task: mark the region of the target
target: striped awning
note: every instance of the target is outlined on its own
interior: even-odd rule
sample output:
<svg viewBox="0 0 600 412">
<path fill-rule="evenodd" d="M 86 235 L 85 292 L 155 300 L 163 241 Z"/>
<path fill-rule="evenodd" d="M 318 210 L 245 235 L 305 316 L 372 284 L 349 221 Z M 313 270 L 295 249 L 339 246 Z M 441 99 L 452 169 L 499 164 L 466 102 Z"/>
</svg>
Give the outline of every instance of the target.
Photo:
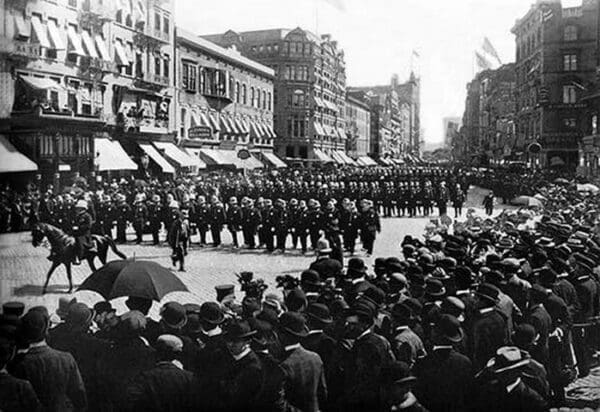
<svg viewBox="0 0 600 412">
<path fill-rule="evenodd" d="M 137 164 L 132 160 L 122 147 L 118 141 L 105 138 L 94 138 L 94 146 L 96 154 L 94 160 L 94 164 L 98 169 L 99 171 L 120 170 L 137 170 L 138 168 Z"/>
<path fill-rule="evenodd" d="M 316 122 L 313 122 L 313 125 L 316 135 L 323 136 L 325 136 L 326 135 L 322 125 L 318 122 L 314 121 Z"/>
<path fill-rule="evenodd" d="M 321 150 L 316 148 L 313 149 L 313 150 L 316 160 L 326 163 L 335 163 L 335 162 L 331 157 Z"/>
<path fill-rule="evenodd" d="M 184 151 L 171 142 L 153 142 L 154 146 L 160 151 L 162 152 L 169 158 L 176 163 L 181 167 L 192 167 L 196 166 L 196 162 Z"/>
<path fill-rule="evenodd" d="M 35 163 L 26 156 L 17 150 L 8 140 L 4 135 L 0 135 L 0 160 L 0 173 L 23 172 L 37 171 L 39 166 Z"/>
<path fill-rule="evenodd" d="M 140 143 L 139 145 L 142 150 L 159 166 L 164 173 L 175 174 L 175 169 L 167 160 L 163 158 L 153 145 L 149 143 Z"/>
</svg>

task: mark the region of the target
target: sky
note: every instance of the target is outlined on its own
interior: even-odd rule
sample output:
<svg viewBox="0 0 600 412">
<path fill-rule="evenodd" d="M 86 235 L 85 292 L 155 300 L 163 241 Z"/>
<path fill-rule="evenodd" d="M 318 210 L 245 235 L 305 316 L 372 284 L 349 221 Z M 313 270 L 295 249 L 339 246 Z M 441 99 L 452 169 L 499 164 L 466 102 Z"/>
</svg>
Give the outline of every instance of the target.
<svg viewBox="0 0 600 412">
<path fill-rule="evenodd" d="M 474 50 L 480 49 L 484 36 L 488 37 L 498 52 L 503 64 L 514 61 L 515 49 L 514 36 L 510 31 L 517 18 L 524 16 L 534 0 L 216 0 L 175 0 L 175 16 L 178 26 L 197 34 L 221 33 L 230 29 L 241 31 L 275 28 L 294 28 L 299 26 L 320 34 L 330 33 L 344 50 L 346 60 L 347 86 L 362 86 L 389 84 L 392 74 L 397 73 L 402 81 L 408 78 L 412 66 L 421 78 L 421 121 L 426 143 L 435 143 L 443 140 L 443 116 L 462 116 L 466 93 L 466 85 L 475 75 Z M 420 56 L 419 60 L 411 59 L 412 50 L 416 50 Z"/>
</svg>

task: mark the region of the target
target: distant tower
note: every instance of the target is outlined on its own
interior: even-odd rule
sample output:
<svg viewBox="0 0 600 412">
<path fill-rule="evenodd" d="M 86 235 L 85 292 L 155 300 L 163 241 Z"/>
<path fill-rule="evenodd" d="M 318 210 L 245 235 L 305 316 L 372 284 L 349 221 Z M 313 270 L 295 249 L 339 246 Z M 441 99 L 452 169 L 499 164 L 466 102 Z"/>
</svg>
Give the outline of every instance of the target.
<svg viewBox="0 0 600 412">
<path fill-rule="evenodd" d="M 392 89 L 396 89 L 398 86 L 399 82 L 399 78 L 398 74 L 393 74 L 391 80 L 391 85 Z"/>
</svg>

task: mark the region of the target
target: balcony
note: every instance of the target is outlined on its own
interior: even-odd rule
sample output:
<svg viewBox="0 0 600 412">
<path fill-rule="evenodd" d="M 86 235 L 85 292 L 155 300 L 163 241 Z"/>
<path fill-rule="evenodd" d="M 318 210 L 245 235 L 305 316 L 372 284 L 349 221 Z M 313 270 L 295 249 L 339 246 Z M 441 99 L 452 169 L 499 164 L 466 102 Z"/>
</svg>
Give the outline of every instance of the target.
<svg viewBox="0 0 600 412">
<path fill-rule="evenodd" d="M 80 66 L 83 71 L 96 72 L 117 72 L 117 68 L 115 63 L 111 61 L 106 61 L 99 58 L 92 58 L 87 56 L 83 56 L 80 61 Z"/>
<path fill-rule="evenodd" d="M 42 48 L 40 44 L 32 43 L 4 38 L 0 38 L 0 54 L 7 54 L 14 57 L 19 57 L 29 59 L 38 59 L 43 57 L 43 52 Z"/>
<path fill-rule="evenodd" d="M 161 47 L 170 43 L 170 39 L 169 34 L 145 25 L 143 28 L 141 27 L 136 31 L 133 39 L 135 44 L 149 50 L 155 50 Z"/>
<path fill-rule="evenodd" d="M 138 85 L 143 88 L 152 88 L 152 89 L 168 87 L 169 85 L 169 79 L 168 77 L 155 74 L 147 73 L 137 73 L 135 80 Z"/>
</svg>

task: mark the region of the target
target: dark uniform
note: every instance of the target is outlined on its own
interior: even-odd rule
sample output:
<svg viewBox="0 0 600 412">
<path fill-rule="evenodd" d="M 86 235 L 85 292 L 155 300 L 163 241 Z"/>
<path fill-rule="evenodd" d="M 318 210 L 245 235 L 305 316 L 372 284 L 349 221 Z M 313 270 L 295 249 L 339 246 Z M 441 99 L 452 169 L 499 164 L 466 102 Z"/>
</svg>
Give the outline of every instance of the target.
<svg viewBox="0 0 600 412">
<path fill-rule="evenodd" d="M 258 209 L 252 205 L 249 205 L 243 209 L 242 218 L 242 227 L 245 245 L 246 244 L 250 250 L 256 248 L 256 236 L 257 230 L 261 223 L 261 217 L 260 213 Z"/>
<path fill-rule="evenodd" d="M 219 202 L 212 205 L 210 209 L 210 213 L 209 218 L 211 233 L 213 241 L 213 246 L 218 247 L 221 243 L 221 232 L 224 225 L 226 221 L 226 215 L 225 210 L 222 204 Z"/>
<path fill-rule="evenodd" d="M 159 233 L 161 228 L 162 220 L 164 213 L 164 208 L 159 199 L 158 201 L 150 201 L 147 206 L 148 212 L 149 228 L 152 235 L 153 243 L 154 245 L 158 245 L 160 242 Z"/>
<path fill-rule="evenodd" d="M 117 236 L 116 241 L 119 243 L 126 243 L 126 234 L 127 224 L 131 218 L 131 208 L 123 199 L 116 207 L 116 215 L 115 217 L 117 229 Z"/>
<path fill-rule="evenodd" d="M 381 231 L 381 228 L 379 216 L 373 208 L 370 208 L 361 214 L 360 221 L 360 228 L 361 234 L 363 241 L 363 246 L 366 250 L 369 255 L 373 253 L 373 249 L 376 236 L 376 233 Z"/>
<path fill-rule="evenodd" d="M 242 223 L 242 212 L 241 208 L 237 204 L 237 200 L 233 205 L 230 200 L 230 205 L 228 206 L 226 214 L 227 218 L 227 228 L 230 233 L 232 238 L 233 244 L 236 248 L 239 247 L 238 238 L 238 232 Z"/>
<path fill-rule="evenodd" d="M 93 248 L 93 239 L 91 235 L 91 229 L 93 222 L 91 215 L 87 211 L 86 209 L 79 209 L 75 217 L 74 223 L 72 227 L 72 234 L 76 240 L 76 250 L 75 263 L 79 263 L 79 259 L 83 257 L 86 250 Z"/>
<path fill-rule="evenodd" d="M 200 246 L 206 245 L 206 234 L 209 229 L 210 208 L 208 204 L 204 201 L 200 201 L 197 205 L 194 218 L 196 225 L 196 229 L 198 230 L 200 238 Z"/>
<path fill-rule="evenodd" d="M 136 243 L 139 244 L 141 243 L 145 227 L 148 220 L 148 210 L 145 204 L 140 200 L 135 204 L 133 214 L 134 212 L 133 221 L 133 225 L 136 235 Z"/>
</svg>

